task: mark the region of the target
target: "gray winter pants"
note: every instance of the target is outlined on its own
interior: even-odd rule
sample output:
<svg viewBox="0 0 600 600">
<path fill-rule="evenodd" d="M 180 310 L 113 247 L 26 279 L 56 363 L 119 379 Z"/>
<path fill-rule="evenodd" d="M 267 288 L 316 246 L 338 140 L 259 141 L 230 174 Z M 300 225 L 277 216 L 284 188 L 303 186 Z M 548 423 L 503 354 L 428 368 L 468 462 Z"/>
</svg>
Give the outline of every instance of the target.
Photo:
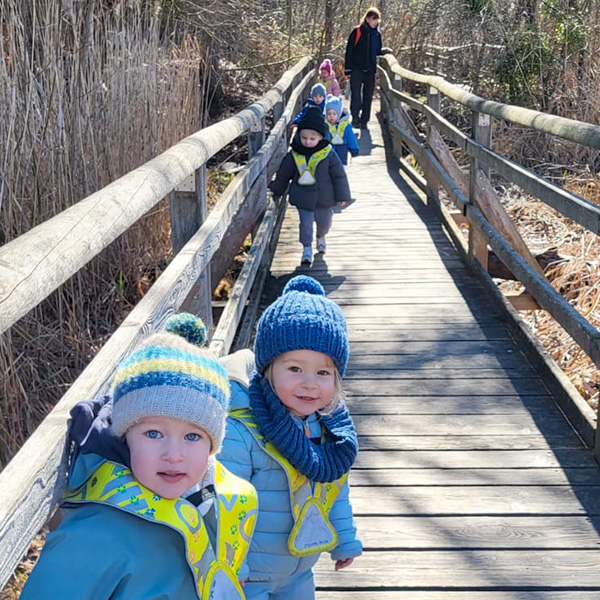
<svg viewBox="0 0 600 600">
<path fill-rule="evenodd" d="M 314 211 L 307 210 L 298 208 L 300 220 L 299 233 L 299 241 L 304 247 L 312 245 L 313 235 L 313 223 L 317 224 L 317 237 L 325 237 L 331 228 L 333 212 L 332 208 L 318 208 Z"/>
</svg>

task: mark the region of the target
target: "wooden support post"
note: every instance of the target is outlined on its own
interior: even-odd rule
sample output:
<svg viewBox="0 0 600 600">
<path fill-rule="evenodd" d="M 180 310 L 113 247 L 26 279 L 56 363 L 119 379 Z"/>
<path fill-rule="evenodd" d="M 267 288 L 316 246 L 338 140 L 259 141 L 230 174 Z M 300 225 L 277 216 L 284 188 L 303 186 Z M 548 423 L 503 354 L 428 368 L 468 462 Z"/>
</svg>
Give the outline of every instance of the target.
<svg viewBox="0 0 600 600">
<path fill-rule="evenodd" d="M 173 255 L 177 254 L 202 225 L 207 214 L 206 175 L 206 166 L 203 165 L 189 178 L 183 182 L 170 195 L 171 231 Z M 198 279 L 182 304 L 181 310 L 200 316 L 204 322 L 209 335 L 212 329 L 212 291 L 209 266 Z"/>
<path fill-rule="evenodd" d="M 427 104 L 437 113 L 440 113 L 441 95 L 437 89 L 431 86 L 428 86 L 427 95 Z M 427 181 L 427 192 L 426 190 L 428 204 L 432 202 L 439 206 L 439 184 L 433 180 L 429 179 Z M 428 146 L 431 136 L 431 131 L 433 127 L 431 120 L 428 120 L 427 129 L 427 140 Z"/>
<path fill-rule="evenodd" d="M 403 83 L 402 76 L 397 73 L 394 73 L 394 76 L 392 84 L 393 88 L 397 91 L 401 92 L 403 89 Z"/>
<path fill-rule="evenodd" d="M 491 116 L 477 111 L 472 111 L 472 138 L 479 142 L 491 147 Z M 469 255 L 472 259 L 476 259 L 487 272 L 488 251 L 487 244 L 480 232 L 471 227 L 469 231 Z M 471 164 L 469 186 L 469 201 L 477 206 L 476 196 L 477 176 L 477 172 L 481 171 L 489 180 L 490 170 L 488 166 L 475 159 L 471 159 Z"/>
<path fill-rule="evenodd" d="M 206 167 L 203 166 L 179 185 L 175 190 L 170 193 L 170 207 L 172 251 L 174 257 L 200 227 L 206 218 L 207 211 L 206 198 Z"/>
<path fill-rule="evenodd" d="M 263 116 L 259 122 L 251 126 L 248 136 L 248 159 L 254 157 L 263 145 L 265 141 L 265 119 Z"/>
<path fill-rule="evenodd" d="M 278 101 L 277 101 L 273 108 L 273 125 L 275 125 L 280 118 L 283 113 L 285 106 L 285 101 L 283 97 Z"/>
</svg>

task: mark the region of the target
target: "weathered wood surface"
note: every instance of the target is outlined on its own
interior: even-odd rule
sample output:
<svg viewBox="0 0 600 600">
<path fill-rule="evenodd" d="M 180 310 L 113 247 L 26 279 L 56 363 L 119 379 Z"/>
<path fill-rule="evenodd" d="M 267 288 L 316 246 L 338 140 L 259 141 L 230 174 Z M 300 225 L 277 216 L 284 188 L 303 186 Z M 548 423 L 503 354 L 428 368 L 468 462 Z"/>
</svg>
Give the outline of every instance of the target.
<svg viewBox="0 0 600 600">
<path fill-rule="evenodd" d="M 361 452 L 351 475 L 353 507 L 365 551 L 350 567 L 336 573 L 327 554 L 316 564 L 317 598 L 327 600 L 591 600 L 600 597 L 600 472 L 590 453 L 580 443 L 538 375 L 512 339 L 500 312 L 465 268 L 431 210 L 424 205 L 390 165 L 386 166 L 380 129 L 373 119 L 368 130 L 360 133 L 361 154 L 347 169 L 355 202 L 335 216 L 326 254 L 317 256 L 311 268 L 298 265 L 301 253 L 295 209 L 288 210 L 262 305 L 270 303 L 293 274 L 308 273 L 320 280 L 329 296 L 339 302 L 348 320 L 351 354 L 345 386 L 359 434 Z"/>
</svg>

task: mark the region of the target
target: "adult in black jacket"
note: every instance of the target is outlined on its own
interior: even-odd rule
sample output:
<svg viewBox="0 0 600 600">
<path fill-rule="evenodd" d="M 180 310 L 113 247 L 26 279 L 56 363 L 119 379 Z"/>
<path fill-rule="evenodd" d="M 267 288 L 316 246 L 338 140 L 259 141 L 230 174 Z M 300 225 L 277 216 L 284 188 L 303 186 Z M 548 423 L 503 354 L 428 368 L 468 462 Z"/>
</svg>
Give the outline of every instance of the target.
<svg viewBox="0 0 600 600">
<path fill-rule="evenodd" d="M 390 52 L 388 48 L 383 48 L 381 34 L 379 30 L 380 12 L 377 7 L 370 7 L 366 11 L 360 25 L 352 30 L 348 39 L 345 57 L 345 73 L 350 76 L 351 98 L 351 113 L 353 126 L 365 129 L 370 118 L 372 98 L 374 90 L 377 61 L 377 56 Z"/>
</svg>

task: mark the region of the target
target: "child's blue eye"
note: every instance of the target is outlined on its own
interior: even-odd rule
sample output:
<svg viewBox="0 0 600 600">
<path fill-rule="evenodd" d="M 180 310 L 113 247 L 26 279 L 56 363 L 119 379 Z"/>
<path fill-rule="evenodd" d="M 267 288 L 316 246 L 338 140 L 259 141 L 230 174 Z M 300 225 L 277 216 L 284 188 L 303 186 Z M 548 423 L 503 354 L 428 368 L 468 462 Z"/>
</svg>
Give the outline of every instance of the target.
<svg viewBox="0 0 600 600">
<path fill-rule="evenodd" d="M 184 436 L 184 440 L 194 442 L 198 441 L 203 438 L 200 434 L 196 433 L 189 433 Z"/>
<path fill-rule="evenodd" d="M 161 433 L 159 431 L 155 430 L 150 430 L 144 433 L 145 436 L 151 439 L 159 439 L 163 437 Z"/>
</svg>

